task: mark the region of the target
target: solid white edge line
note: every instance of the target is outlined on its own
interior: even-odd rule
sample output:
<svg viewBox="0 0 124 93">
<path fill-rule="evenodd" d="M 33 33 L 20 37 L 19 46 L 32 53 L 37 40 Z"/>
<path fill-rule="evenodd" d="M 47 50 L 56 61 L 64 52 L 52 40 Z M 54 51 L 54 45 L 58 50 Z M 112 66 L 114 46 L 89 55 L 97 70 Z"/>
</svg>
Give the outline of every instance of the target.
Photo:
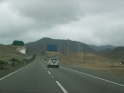
<svg viewBox="0 0 124 93">
<path fill-rule="evenodd" d="M 21 70 L 28 66 L 32 64 L 33 63 L 31 63 L 27 65 L 11 73 L 1 78 L 0 77 L 0 81 L 4 79 L 13 74 L 19 71 L 20 70 Z"/>
<path fill-rule="evenodd" d="M 57 81 L 56 82 L 60 88 L 61 88 L 64 93 L 68 93 L 64 87 Z"/>
<path fill-rule="evenodd" d="M 51 75 L 51 74 L 48 70 L 47 72 Z"/>
<path fill-rule="evenodd" d="M 111 83 L 117 85 L 124 87 L 124 85 L 122 84 L 121 84 L 111 81 L 101 78 L 88 74 L 74 70 L 60 66 L 62 68 L 72 71 L 82 74 L 88 76 L 101 80 Z"/>
</svg>

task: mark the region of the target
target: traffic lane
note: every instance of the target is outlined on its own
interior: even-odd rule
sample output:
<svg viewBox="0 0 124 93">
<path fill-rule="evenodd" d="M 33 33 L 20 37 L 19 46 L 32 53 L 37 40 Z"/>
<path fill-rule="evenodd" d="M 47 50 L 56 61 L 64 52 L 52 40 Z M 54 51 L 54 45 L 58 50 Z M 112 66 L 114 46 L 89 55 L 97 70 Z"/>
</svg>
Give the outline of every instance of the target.
<svg viewBox="0 0 124 93">
<path fill-rule="evenodd" d="M 103 81 L 89 77 L 76 73 L 69 71 L 59 68 L 60 69 L 54 68 L 48 68 L 49 70 L 56 80 L 58 80 L 65 88 L 69 93 L 83 93 L 81 92 L 88 93 L 124 93 L 124 89 L 123 89 L 124 87 L 123 87 L 116 85 Z"/>
<path fill-rule="evenodd" d="M 114 84 L 113 84 L 113 81 L 112 84 L 110 82 L 112 81 L 109 82 L 106 82 L 107 80 L 105 81 L 105 80 L 104 81 L 102 80 L 103 82 L 110 83 L 112 87 Z M 106 89 L 106 91 L 111 91 L 111 87 L 109 88 L 109 86 L 108 86 L 108 89 Z M 46 62 L 44 60 L 43 63 L 44 65 L 46 65 Z M 122 91 L 123 92 L 124 91 L 123 88 L 120 89 L 120 91 Z M 99 74 L 98 75 L 101 74 L 102 75 L 103 73 L 101 73 L 99 72 Z M 119 88 L 116 89 L 114 92 L 117 90 L 118 91 Z M 96 74 L 98 73 L 95 71 Z M 116 79 L 119 79 L 119 78 L 116 78 Z M 92 71 L 90 70 L 91 73 Z M 114 82 L 115 84 L 116 82 Z M 96 79 L 96 78 L 93 78 Z M 121 78 L 121 79 L 123 79 Z M 94 72 L 94 71 L 93 72 Z M 101 80 L 101 79 L 100 79 Z M 116 84 L 117 85 L 117 84 Z M 104 88 L 103 89 L 104 89 Z"/>
<path fill-rule="evenodd" d="M 124 77 L 122 76 L 112 74 L 101 71 L 91 69 L 77 66 L 70 65 L 60 64 L 60 66 L 62 66 L 66 68 L 72 69 L 83 73 L 91 75 L 105 79 L 110 81 L 120 83 L 118 84 L 123 84 L 124 86 Z M 44 61 L 43 61 L 46 65 L 48 63 Z M 121 73 L 124 74 L 124 72 Z M 41 57 L 41 59 L 42 59 L 42 58 Z"/>
<path fill-rule="evenodd" d="M 60 69 L 54 68 L 46 68 L 49 70 L 56 80 L 60 81 L 64 87 L 69 91 L 67 92 L 73 93 L 77 93 L 75 92 L 80 93 L 84 92 L 87 93 L 123 93 L 124 91 L 123 87 L 107 82 L 94 78 L 88 76 L 73 72 L 74 71 L 68 71 L 67 69 L 59 68 Z M 45 63 L 44 65 L 46 66 Z"/>
<path fill-rule="evenodd" d="M 94 70 L 89 68 L 79 67 L 80 66 L 66 65 L 61 64 L 59 65 L 70 69 L 71 69 L 81 72 L 95 76 L 109 80 L 115 82 L 119 83 L 124 85 L 124 76 L 121 76 L 108 73 L 102 71 Z M 124 74 L 124 72 L 121 73 Z"/>
<path fill-rule="evenodd" d="M 0 93 L 52 93 L 50 92 L 57 93 L 63 93 L 63 92 L 53 79 L 43 67 L 39 61 L 39 59 L 37 59 L 36 62 L 35 62 L 23 69 L 4 79 L 0 81 Z"/>
</svg>

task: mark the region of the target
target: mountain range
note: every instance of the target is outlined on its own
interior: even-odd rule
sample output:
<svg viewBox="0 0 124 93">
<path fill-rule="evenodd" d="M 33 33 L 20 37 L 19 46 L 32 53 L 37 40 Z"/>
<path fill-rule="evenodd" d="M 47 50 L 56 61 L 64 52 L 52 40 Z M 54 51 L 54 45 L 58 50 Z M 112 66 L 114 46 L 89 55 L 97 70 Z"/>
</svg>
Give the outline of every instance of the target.
<svg viewBox="0 0 124 93">
<path fill-rule="evenodd" d="M 57 45 L 58 47 L 58 52 L 59 52 L 66 55 L 69 54 L 79 52 L 85 52 L 83 51 L 91 53 L 95 53 L 108 48 L 112 49 L 116 47 L 114 46 L 108 45 L 104 46 L 100 46 L 90 45 L 76 41 L 68 40 L 53 39 L 46 37 L 45 38 L 41 38 L 41 39 L 34 42 L 30 42 L 25 44 L 25 46 L 29 47 L 28 48 L 27 50 L 28 54 L 41 54 L 43 50 L 44 51 L 47 51 L 46 48 L 47 45 Z"/>
<path fill-rule="evenodd" d="M 68 52 L 69 50 L 69 54 L 76 52 L 82 52 L 86 51 L 87 52 L 93 53 L 96 51 L 90 47 L 86 44 L 80 42 L 68 40 L 63 40 L 55 39 L 47 38 L 43 38 L 39 40 L 38 41 L 25 44 L 26 47 L 27 45 L 28 49 L 28 53 L 31 54 L 41 54 L 42 51 L 47 51 L 46 48 L 47 45 L 57 45 L 58 47 L 58 52 L 59 52 L 66 55 L 68 54 Z"/>
<path fill-rule="evenodd" d="M 102 51 L 100 50 L 112 49 L 116 48 L 118 46 L 106 45 L 99 46 L 93 45 L 88 45 L 97 52 Z"/>
<path fill-rule="evenodd" d="M 120 60 L 123 61 L 124 59 L 124 47 L 122 46 L 118 47 L 117 47 L 113 49 L 108 48 L 104 50 L 98 52 L 98 54 L 106 57 L 112 59 L 116 60 Z"/>
<path fill-rule="evenodd" d="M 111 59 L 122 60 L 123 62 L 124 58 L 124 47 L 122 46 L 119 47 L 110 45 L 102 46 L 89 45 L 81 42 L 69 40 L 55 39 L 53 39 L 45 37 L 46 38 L 41 38 L 41 39 L 34 42 L 30 42 L 25 44 L 26 48 L 27 46 L 26 54 L 31 55 L 38 54 L 42 54 L 43 51 L 47 51 L 46 47 L 48 46 L 46 45 L 57 45 L 58 47 L 58 52 L 66 56 L 67 55 L 69 54 L 70 55 L 74 53 L 81 53 L 86 52 L 88 53 L 100 55 Z M 14 56 L 14 57 L 20 55 L 21 55 L 21 54 L 17 52 L 15 47 L 11 47 L 10 45 L 0 45 L 0 58 L 9 59 L 9 55 Z"/>
</svg>

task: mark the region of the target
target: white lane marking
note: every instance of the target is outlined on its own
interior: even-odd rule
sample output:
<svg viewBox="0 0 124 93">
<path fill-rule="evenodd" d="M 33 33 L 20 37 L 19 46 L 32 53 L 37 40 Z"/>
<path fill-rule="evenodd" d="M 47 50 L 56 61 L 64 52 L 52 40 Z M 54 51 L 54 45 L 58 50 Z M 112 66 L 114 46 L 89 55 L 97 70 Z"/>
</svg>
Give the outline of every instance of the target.
<svg viewBox="0 0 124 93">
<path fill-rule="evenodd" d="M 46 69 L 44 65 L 41 63 L 44 68 Z M 41 57 L 42 61 L 45 61 L 42 59 Z"/>
<path fill-rule="evenodd" d="M 51 75 L 51 74 L 48 70 L 47 72 Z"/>
<path fill-rule="evenodd" d="M 60 88 L 61 88 L 64 93 L 68 93 L 64 87 L 57 81 L 56 82 Z"/>
<path fill-rule="evenodd" d="M 47 68 L 41 63 L 45 70 Z"/>
<path fill-rule="evenodd" d="M 41 56 L 42 61 L 47 64 L 47 62 L 43 60 L 43 58 Z"/>
<path fill-rule="evenodd" d="M 4 79 L 17 72 L 20 70 L 21 70 L 32 64 L 33 63 L 31 63 L 27 65 L 11 73 L 1 78 L 0 77 L 0 81 Z"/>
<path fill-rule="evenodd" d="M 41 63 L 44 68 L 46 67 Z"/>
<path fill-rule="evenodd" d="M 42 57 L 41 56 L 42 61 L 44 61 L 45 62 Z"/>
<path fill-rule="evenodd" d="M 111 81 L 101 78 L 88 74 L 74 70 L 60 66 L 62 68 L 72 71 L 82 74 L 88 76 L 101 80 L 111 83 L 117 85 L 124 87 L 124 85 L 122 84 L 121 84 Z"/>
</svg>

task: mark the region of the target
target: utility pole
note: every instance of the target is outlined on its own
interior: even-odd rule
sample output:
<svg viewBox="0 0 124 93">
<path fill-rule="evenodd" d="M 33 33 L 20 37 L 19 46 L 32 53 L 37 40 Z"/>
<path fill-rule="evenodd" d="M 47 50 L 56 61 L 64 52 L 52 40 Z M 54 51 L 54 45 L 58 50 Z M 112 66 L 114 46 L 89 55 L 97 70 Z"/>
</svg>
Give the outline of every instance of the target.
<svg viewBox="0 0 124 93">
<path fill-rule="evenodd" d="M 63 46 L 63 55 L 64 53 L 64 44 Z"/>
<path fill-rule="evenodd" d="M 69 56 L 69 38 L 68 40 L 68 58 Z"/>
<path fill-rule="evenodd" d="M 85 43 L 84 45 L 84 64 L 85 62 Z"/>
</svg>

